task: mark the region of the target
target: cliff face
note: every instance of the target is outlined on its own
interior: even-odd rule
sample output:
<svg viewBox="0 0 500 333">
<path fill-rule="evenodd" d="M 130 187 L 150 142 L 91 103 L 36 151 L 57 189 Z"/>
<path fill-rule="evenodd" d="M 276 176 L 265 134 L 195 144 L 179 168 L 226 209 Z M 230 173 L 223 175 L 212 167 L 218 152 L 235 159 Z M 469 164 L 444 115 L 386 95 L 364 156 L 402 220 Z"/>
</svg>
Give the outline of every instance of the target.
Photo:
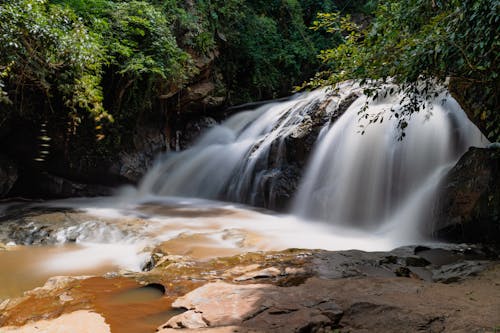
<svg viewBox="0 0 500 333">
<path fill-rule="evenodd" d="M 436 236 L 443 239 L 459 242 L 483 242 L 500 243 L 500 149 L 496 148 L 485 149 L 471 148 L 447 175 L 442 184 L 442 194 L 438 203 L 436 213 L 437 219 L 435 229 Z"/>
</svg>

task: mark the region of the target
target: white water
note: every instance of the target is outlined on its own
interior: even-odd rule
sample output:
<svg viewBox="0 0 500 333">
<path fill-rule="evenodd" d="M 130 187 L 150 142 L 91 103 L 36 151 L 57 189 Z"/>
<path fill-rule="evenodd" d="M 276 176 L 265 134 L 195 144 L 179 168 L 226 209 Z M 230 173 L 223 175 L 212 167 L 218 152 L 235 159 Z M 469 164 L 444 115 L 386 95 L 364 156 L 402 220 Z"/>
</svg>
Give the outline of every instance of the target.
<svg viewBox="0 0 500 333">
<path fill-rule="evenodd" d="M 271 103 L 254 110 L 241 112 L 233 116 L 220 125 L 209 130 L 191 149 L 175 154 L 169 154 L 166 159 L 157 163 L 141 183 L 139 191 L 141 195 L 153 194 L 163 196 L 176 196 L 228 200 L 256 205 L 256 196 L 262 188 L 263 178 L 263 172 L 269 168 L 271 148 L 278 147 L 272 153 L 272 160 L 279 164 L 283 157 L 284 151 L 283 139 L 293 134 L 299 124 L 308 121 L 310 110 L 323 101 L 328 95 L 324 89 L 300 95 L 289 101 L 278 103 Z"/>
<path fill-rule="evenodd" d="M 36 269 L 60 273 L 69 270 L 109 265 L 139 271 L 156 244 L 164 243 L 169 253 L 205 257 L 225 255 L 257 250 L 279 250 L 289 248 L 319 248 L 331 250 L 357 249 L 370 251 L 385 250 L 422 241 L 432 227 L 432 209 L 438 185 L 444 174 L 470 146 L 484 146 L 487 142 L 454 100 L 443 93 L 431 103 L 432 107 L 413 115 L 402 141 L 397 140 L 399 133 L 388 109 L 399 110 L 400 95 L 369 101 L 367 112 L 372 115 L 387 111 L 383 122 L 370 125 L 364 135 L 359 134 L 359 111 L 366 101 L 366 96 L 355 101 L 341 117 L 331 124 L 327 121 L 319 135 L 294 201 L 292 215 L 273 215 L 222 202 L 193 199 L 200 198 L 241 202 L 255 204 L 268 174 L 286 155 L 285 138 L 294 135 L 299 127 L 310 122 L 319 104 L 329 103 L 321 117 L 328 120 L 340 101 L 352 91 L 360 89 L 355 85 L 344 84 L 337 97 L 322 89 L 285 102 L 268 104 L 257 109 L 236 114 L 220 125 L 208 131 L 192 148 L 180 153 L 171 153 L 157 163 L 144 179 L 139 187 L 114 198 L 61 201 L 51 206 L 77 208 L 86 212 L 83 217 L 70 215 L 60 223 L 47 218 L 29 225 L 35 231 L 37 222 L 52 229 L 58 244 L 76 241 L 76 245 L 49 257 Z M 6 227 L 3 223 L 0 230 L 0 242 L 8 242 Z"/>
<path fill-rule="evenodd" d="M 318 143 L 300 187 L 294 203 L 294 212 L 298 215 L 332 223 L 359 227 L 364 229 L 377 228 L 387 224 L 392 226 L 400 237 L 417 240 L 420 232 L 430 232 L 427 227 L 432 219 L 432 205 L 436 197 L 439 181 L 446 172 L 470 146 L 483 146 L 488 142 L 476 127 L 469 120 L 456 101 L 443 92 L 424 108 L 412 115 L 404 132 L 406 137 L 399 141 L 401 131 L 397 126 L 398 118 L 394 117 L 395 113 L 401 114 L 401 94 L 373 100 L 363 97 L 354 102 L 340 119 L 336 121 Z M 364 134 L 360 135 L 359 110 L 368 102 L 367 114 L 371 116 L 381 114 L 384 119 L 369 125 Z"/>
<path fill-rule="evenodd" d="M 444 174 L 470 146 L 484 146 L 488 142 L 469 120 L 455 100 L 443 92 L 409 119 L 403 140 L 399 140 L 401 133 L 395 114 L 401 114 L 402 95 L 395 94 L 373 100 L 365 96 L 358 98 L 332 126 L 328 121 L 320 134 L 293 204 L 293 213 L 305 219 L 310 219 L 367 230 L 373 230 L 391 225 L 398 230 L 399 237 L 418 240 L 418 233 L 428 234 L 437 185 Z M 283 159 L 285 147 L 284 140 L 312 117 L 319 104 L 330 103 L 323 117 L 328 117 L 339 101 L 353 91 L 361 92 L 355 84 L 344 83 L 340 88 L 340 95 L 333 98 L 324 90 L 318 90 L 286 102 L 269 104 L 258 109 L 237 114 L 216 128 L 209 130 L 194 147 L 158 163 L 146 177 L 140 188 L 141 194 L 152 193 L 160 195 L 198 197 L 256 204 L 255 196 L 266 190 L 263 185 L 265 174 Z M 369 125 L 360 135 L 361 115 L 376 116 L 381 120 Z M 365 114 L 359 112 L 367 103 Z"/>
</svg>

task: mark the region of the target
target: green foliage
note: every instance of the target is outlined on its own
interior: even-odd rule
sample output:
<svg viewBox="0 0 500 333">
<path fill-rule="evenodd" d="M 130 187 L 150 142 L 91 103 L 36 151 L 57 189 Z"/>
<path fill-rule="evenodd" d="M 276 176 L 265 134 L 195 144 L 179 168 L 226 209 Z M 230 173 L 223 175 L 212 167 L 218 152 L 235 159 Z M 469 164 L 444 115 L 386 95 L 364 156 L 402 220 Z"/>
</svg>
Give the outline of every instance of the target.
<svg viewBox="0 0 500 333">
<path fill-rule="evenodd" d="M 368 28 L 362 29 L 350 21 L 348 17 L 336 13 L 320 15 L 312 29 L 324 29 L 337 35 L 342 34 L 344 42 L 337 47 L 324 50 L 318 55 L 322 62 L 328 66 L 327 70 L 317 74 L 308 86 L 332 84 L 347 79 L 376 80 L 381 84 L 391 79 L 400 84 L 403 90 L 410 93 L 423 92 L 430 96 L 435 93 L 427 83 L 432 80 L 443 82 L 450 78 L 455 81 L 466 82 L 471 86 L 482 86 L 483 94 L 475 97 L 481 105 L 474 110 L 486 120 L 490 139 L 500 140 L 500 115 L 497 111 L 499 83 L 498 72 L 500 24 L 499 2 L 494 0 L 462 0 L 438 1 L 416 0 L 389 0 L 379 4 L 374 13 L 374 18 Z M 417 108 L 409 109 L 409 113 L 414 112 Z"/>
<path fill-rule="evenodd" d="M 68 133 L 75 133 L 78 126 L 88 115 L 96 124 L 98 138 L 102 138 L 100 122 L 116 119 L 129 121 L 142 111 L 137 108 L 123 112 L 124 95 L 139 101 L 149 98 L 153 99 L 166 81 L 169 87 L 182 85 L 197 72 L 188 54 L 179 47 L 172 31 L 169 16 L 165 15 L 164 8 L 145 1 L 75 0 L 15 0 L 0 4 L 0 42 L 3 46 L 0 50 L 0 97 L 1 109 L 5 117 L 17 114 L 28 119 L 67 119 Z M 139 95 L 131 96 L 126 93 L 133 91 Z M 115 129 L 119 130 L 123 124 L 119 124 Z"/>
<path fill-rule="evenodd" d="M 307 29 L 318 11 L 352 8 L 352 1 L 288 0 L 198 0 L 189 1 L 167 0 L 13 0 L 0 2 L 0 111 L 6 116 L 18 116 L 36 123 L 44 122 L 67 125 L 66 135 L 106 136 L 106 144 L 112 146 L 123 144 L 133 131 L 138 119 L 145 118 L 153 111 L 158 95 L 169 95 L 180 90 L 197 76 L 199 69 L 195 64 L 203 57 L 216 57 L 216 68 L 211 72 L 226 89 L 229 104 L 234 104 L 259 99 L 272 98 L 288 94 L 292 87 L 316 72 L 321 64 L 315 55 L 321 49 L 335 46 L 342 38 L 332 39 L 325 31 Z"/>
<path fill-rule="evenodd" d="M 318 68 L 320 64 L 315 55 L 321 48 L 334 46 L 335 41 L 325 37 L 323 33 L 312 31 L 306 27 L 319 10 L 327 10 L 336 8 L 334 1 L 302 0 L 249 0 L 245 1 L 239 0 L 224 1 L 216 0 L 208 1 L 202 1 L 213 5 L 209 9 L 213 14 L 209 17 L 217 17 L 214 23 L 216 39 L 220 45 L 221 53 L 219 64 L 229 89 L 230 103 L 239 103 L 257 99 L 272 98 L 288 94 L 292 86 L 302 81 L 313 74 Z"/>
<path fill-rule="evenodd" d="M 18 113 L 34 112 L 23 99 L 39 95 L 44 99 L 42 105 L 46 104 L 53 113 L 52 102 L 56 99 L 60 100 L 71 116 L 73 123 L 80 122 L 79 110 L 88 111 L 97 120 L 112 119 L 105 111 L 102 104 L 103 97 L 100 82 L 103 54 L 95 37 L 71 11 L 57 6 L 52 6 L 41 0 L 16 0 L 0 5 L 0 66 L 3 103 L 8 102 Z"/>
</svg>

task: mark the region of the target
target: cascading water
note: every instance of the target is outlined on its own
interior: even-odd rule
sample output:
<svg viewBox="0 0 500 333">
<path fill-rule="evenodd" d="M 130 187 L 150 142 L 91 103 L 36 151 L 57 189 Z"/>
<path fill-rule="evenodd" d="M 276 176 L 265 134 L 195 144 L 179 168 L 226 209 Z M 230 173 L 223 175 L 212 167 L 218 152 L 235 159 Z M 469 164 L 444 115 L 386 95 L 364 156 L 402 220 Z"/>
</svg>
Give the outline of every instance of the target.
<svg viewBox="0 0 500 333">
<path fill-rule="evenodd" d="M 263 177 L 262 171 L 267 168 L 272 147 L 277 147 L 273 152 L 272 160 L 279 161 L 285 152 L 282 140 L 292 134 L 298 125 L 308 118 L 311 111 L 328 96 L 326 90 L 318 90 L 312 93 L 300 95 L 289 101 L 278 103 L 270 103 L 255 110 L 242 112 L 235 115 L 222 124 L 211 129 L 190 149 L 180 153 L 168 155 L 166 160 L 157 163 L 147 175 L 140 186 L 140 190 L 142 194 L 152 193 L 165 196 L 180 196 L 227 200 L 255 204 L 255 197 L 259 190 Z"/>
<path fill-rule="evenodd" d="M 429 233 L 433 230 L 423 230 L 432 218 L 432 205 L 436 197 L 439 181 L 445 173 L 470 146 L 483 146 L 488 142 L 478 129 L 471 122 L 455 100 L 443 92 L 413 115 L 404 131 L 404 138 L 401 140 L 401 129 L 397 126 L 398 118 L 394 115 L 401 114 L 401 95 L 390 95 L 372 100 L 365 96 L 355 101 L 342 116 L 329 128 L 327 133 L 318 143 L 294 202 L 294 213 L 309 218 L 360 227 L 365 229 L 379 227 L 385 223 L 399 229 L 398 236 L 415 240 L 419 232 Z M 360 135 L 359 110 L 367 106 L 363 114 L 368 115 L 368 119 L 378 116 L 382 120 L 369 124 L 363 135 Z"/>
<path fill-rule="evenodd" d="M 409 233 L 415 233 L 417 223 L 427 223 L 440 175 L 450 166 L 471 146 L 483 146 L 487 143 L 481 133 L 468 119 L 455 100 L 443 93 L 428 103 L 427 107 L 411 116 L 403 141 L 398 139 L 401 134 L 395 114 L 400 113 L 402 96 L 394 94 L 372 100 L 362 94 L 358 85 L 345 83 L 335 97 L 325 89 L 302 95 L 285 102 L 268 104 L 253 111 L 247 111 L 234 115 L 222 124 L 210 130 L 190 149 L 168 157 L 156 165 L 145 178 L 140 187 L 140 192 L 166 196 L 196 197 L 226 200 L 256 204 L 256 197 L 262 190 L 266 172 L 284 160 L 286 152 L 285 140 L 313 117 L 315 112 L 326 112 L 322 116 L 324 127 L 319 136 L 296 195 L 293 206 L 294 213 L 305 218 L 358 227 L 367 230 L 389 225 L 396 219 L 403 219 Z M 351 96 L 353 91 L 360 95 L 336 121 L 328 121 L 346 96 Z M 371 124 L 363 135 L 359 133 L 361 108 L 369 116 L 379 115 L 385 119 Z"/>
</svg>

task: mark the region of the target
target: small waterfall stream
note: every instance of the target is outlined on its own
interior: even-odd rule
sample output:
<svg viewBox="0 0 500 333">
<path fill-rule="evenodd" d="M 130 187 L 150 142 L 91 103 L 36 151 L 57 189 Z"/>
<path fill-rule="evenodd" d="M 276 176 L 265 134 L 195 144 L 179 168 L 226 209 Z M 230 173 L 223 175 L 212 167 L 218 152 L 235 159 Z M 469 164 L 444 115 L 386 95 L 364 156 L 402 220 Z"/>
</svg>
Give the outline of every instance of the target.
<svg viewBox="0 0 500 333">
<path fill-rule="evenodd" d="M 431 212 L 439 180 L 447 169 L 471 146 L 484 146 L 487 142 L 478 129 L 473 125 L 455 100 L 443 92 L 409 120 L 404 139 L 398 140 L 401 134 L 394 114 L 400 112 L 402 96 L 394 93 L 374 100 L 363 95 L 357 84 L 343 84 L 336 95 L 323 89 L 300 95 L 286 102 L 267 104 L 257 109 L 236 114 L 220 125 L 208 131 L 192 148 L 174 155 L 170 154 L 150 171 L 140 186 L 140 193 L 164 196 L 194 197 L 242 202 L 254 205 L 269 172 L 279 164 L 286 164 L 286 139 L 292 136 L 318 112 L 323 112 L 323 126 L 308 162 L 293 203 L 292 212 L 304 218 L 368 230 L 398 223 L 405 226 L 406 234 L 414 234 L 432 219 Z M 364 134 L 360 134 L 360 112 L 365 106 L 367 115 L 381 114 L 384 119 L 369 125 Z M 334 121 L 329 121 L 344 98 L 355 92 L 360 96 Z"/>
</svg>

